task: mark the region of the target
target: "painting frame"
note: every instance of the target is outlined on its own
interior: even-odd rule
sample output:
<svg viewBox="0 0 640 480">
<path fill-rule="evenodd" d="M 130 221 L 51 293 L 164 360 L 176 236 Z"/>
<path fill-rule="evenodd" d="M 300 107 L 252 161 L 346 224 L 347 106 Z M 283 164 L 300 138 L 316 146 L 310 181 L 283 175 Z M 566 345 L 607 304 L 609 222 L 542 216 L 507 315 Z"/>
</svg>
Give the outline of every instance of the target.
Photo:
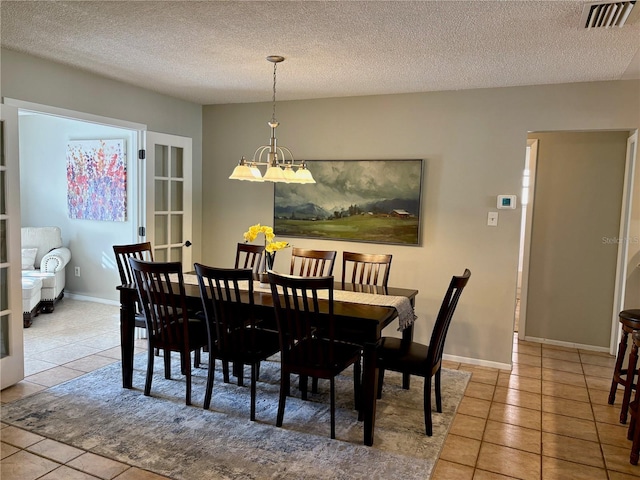
<svg viewBox="0 0 640 480">
<path fill-rule="evenodd" d="M 413 246 L 421 246 L 421 214 L 424 167 L 424 159 L 395 159 L 391 160 L 307 160 L 306 164 L 317 183 L 310 184 L 275 183 L 274 196 L 273 227 L 278 236 Z"/>
<path fill-rule="evenodd" d="M 127 222 L 127 160 L 126 139 L 99 139 L 69 140 L 67 144 L 66 159 L 67 193 L 67 207 L 69 218 L 74 219 L 123 222 Z"/>
</svg>

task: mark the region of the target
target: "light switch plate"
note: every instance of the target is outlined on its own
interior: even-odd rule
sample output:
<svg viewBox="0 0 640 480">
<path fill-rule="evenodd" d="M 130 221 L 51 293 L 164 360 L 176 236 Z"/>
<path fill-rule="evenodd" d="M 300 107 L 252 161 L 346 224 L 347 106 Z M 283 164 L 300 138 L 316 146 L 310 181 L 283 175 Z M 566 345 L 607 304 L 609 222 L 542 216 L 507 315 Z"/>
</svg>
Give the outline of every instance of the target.
<svg viewBox="0 0 640 480">
<path fill-rule="evenodd" d="M 487 223 L 488 226 L 497 226 L 498 224 L 498 212 L 488 212 Z"/>
</svg>

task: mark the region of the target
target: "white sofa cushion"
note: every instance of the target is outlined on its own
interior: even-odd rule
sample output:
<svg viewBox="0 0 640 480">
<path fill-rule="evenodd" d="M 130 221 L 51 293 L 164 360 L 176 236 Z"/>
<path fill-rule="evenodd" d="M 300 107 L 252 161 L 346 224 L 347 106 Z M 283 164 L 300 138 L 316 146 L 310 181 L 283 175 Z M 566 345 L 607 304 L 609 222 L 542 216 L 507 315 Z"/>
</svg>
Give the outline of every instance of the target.
<svg viewBox="0 0 640 480">
<path fill-rule="evenodd" d="M 38 250 L 37 248 L 21 248 L 22 260 L 22 270 L 33 270 L 35 269 L 34 265 Z"/>
<path fill-rule="evenodd" d="M 22 277 L 22 290 L 23 308 L 23 312 L 30 312 L 37 306 L 41 299 L 41 291 L 43 284 L 41 279 L 37 278 Z"/>
<path fill-rule="evenodd" d="M 31 279 L 36 280 L 40 282 L 40 287 L 44 289 L 55 289 L 56 285 L 56 273 L 41 272 L 40 270 L 32 270 L 28 271 L 22 271 L 22 279 Z"/>
<path fill-rule="evenodd" d="M 62 246 L 62 242 L 61 231 L 59 227 L 21 227 L 21 240 L 22 248 L 30 248 L 37 247 L 38 250 L 35 261 L 36 268 L 40 268 L 43 257 L 53 249 Z"/>
</svg>

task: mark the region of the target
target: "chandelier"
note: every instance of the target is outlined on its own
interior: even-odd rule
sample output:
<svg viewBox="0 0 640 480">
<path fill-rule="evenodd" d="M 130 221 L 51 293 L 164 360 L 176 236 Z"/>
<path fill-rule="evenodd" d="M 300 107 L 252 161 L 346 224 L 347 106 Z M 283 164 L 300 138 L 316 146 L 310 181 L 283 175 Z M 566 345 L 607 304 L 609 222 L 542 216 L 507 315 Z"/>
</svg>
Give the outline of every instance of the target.
<svg viewBox="0 0 640 480">
<path fill-rule="evenodd" d="M 267 56 L 267 60 L 273 63 L 273 106 L 272 117 L 268 124 L 271 129 L 271 135 L 269 145 L 264 145 L 257 148 L 250 162 L 243 156 L 231 174 L 230 179 L 260 182 L 268 181 L 290 183 L 316 183 L 311 173 L 307 168 L 305 162 L 296 162 L 291 152 L 287 147 L 278 147 L 275 131 L 279 124 L 276 119 L 276 72 L 277 64 L 285 61 L 283 56 Z M 267 166 L 266 170 L 263 176 L 258 166 Z"/>
</svg>

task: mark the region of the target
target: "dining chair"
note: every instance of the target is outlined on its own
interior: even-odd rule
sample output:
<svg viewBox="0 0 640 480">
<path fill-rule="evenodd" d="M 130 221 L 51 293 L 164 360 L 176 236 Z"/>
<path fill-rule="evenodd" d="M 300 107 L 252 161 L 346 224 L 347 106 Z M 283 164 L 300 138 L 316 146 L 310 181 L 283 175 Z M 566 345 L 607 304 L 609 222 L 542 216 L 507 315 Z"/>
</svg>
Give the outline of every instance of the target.
<svg viewBox="0 0 640 480">
<path fill-rule="evenodd" d="M 314 277 L 303 277 L 291 275 L 279 274 L 269 270 L 268 275 L 271 287 L 281 349 L 281 376 L 279 401 L 276 425 L 281 428 L 283 422 L 286 399 L 290 392 L 290 374 L 299 374 L 302 383 L 301 394 L 303 400 L 307 399 L 306 377 L 324 378 L 330 380 L 330 400 L 331 438 L 335 439 L 335 377 L 351 365 L 354 365 L 354 404 L 359 409 L 361 362 L 360 364 L 361 346 L 335 340 L 334 293 L 334 280 L 332 276 Z M 315 333 L 320 330 L 324 332 L 322 338 Z"/>
<path fill-rule="evenodd" d="M 196 363 L 198 350 L 209 345 L 209 337 L 205 322 L 200 319 L 189 318 L 181 262 L 154 262 L 128 258 L 132 270 L 140 303 L 146 319 L 148 343 L 148 360 L 144 395 L 149 397 L 153 376 L 154 359 L 153 348 L 164 349 L 165 378 L 171 379 L 170 352 L 179 352 L 182 372 L 186 378 L 186 404 L 191 405 L 191 351 L 196 352 Z"/>
<path fill-rule="evenodd" d="M 383 337 L 377 353 L 378 358 L 379 380 L 377 397 L 381 399 L 385 369 L 424 377 L 424 411 L 426 435 L 432 436 L 431 399 L 431 392 L 432 378 L 435 378 L 435 395 L 437 412 L 442 413 L 441 388 L 441 365 L 444 346 L 449 326 L 462 292 L 467 284 L 471 274 L 470 269 L 465 269 L 462 276 L 453 276 L 445 295 L 433 328 L 430 343 L 426 345 L 415 342 L 409 342 L 393 337 Z"/>
<path fill-rule="evenodd" d="M 637 465 L 640 457 L 640 410 L 637 405 L 640 405 L 640 394 L 639 389 L 635 389 L 635 399 L 628 404 L 628 410 L 631 415 L 631 418 L 627 432 L 627 439 L 632 441 L 630 457 L 630 463 L 633 465 Z M 640 330 L 635 330 L 632 334 L 632 348 L 629 357 L 629 365 L 636 365 L 638 360 L 638 354 L 640 346 Z M 636 315 L 640 315 L 640 309 L 635 309 Z"/>
<path fill-rule="evenodd" d="M 238 381 L 238 386 L 243 386 L 243 367 L 247 364 L 251 366 L 251 378 L 250 393 L 251 397 L 250 420 L 255 421 L 256 386 L 259 364 L 280 350 L 278 332 L 258 328 L 258 320 L 253 299 L 253 272 L 251 268 L 241 269 L 233 269 L 215 268 L 196 263 L 194 265 L 197 276 L 204 311 L 209 332 L 209 366 L 204 404 L 204 409 L 209 409 L 212 395 L 216 358 L 228 363 L 233 362 Z"/>
<path fill-rule="evenodd" d="M 135 284 L 134 278 L 128 259 L 135 258 L 141 260 L 153 261 L 153 250 L 150 242 L 142 242 L 142 243 L 118 245 L 114 245 L 113 248 L 122 285 Z M 135 316 L 135 327 L 146 330 L 146 320 L 141 305 L 137 302 Z M 159 351 L 157 348 L 154 353 L 159 356 Z"/>
<path fill-rule="evenodd" d="M 348 283 L 364 285 L 377 285 L 387 287 L 390 271 L 392 258 L 392 254 L 373 254 L 349 252 L 343 252 L 342 269 L 342 284 Z"/>
<path fill-rule="evenodd" d="M 617 390 L 619 386 L 624 387 L 623 399 L 621 404 L 620 423 L 626 423 L 632 391 L 637 389 L 635 378 L 639 373 L 637 366 L 637 356 L 626 355 L 627 348 L 629 341 L 629 336 L 640 330 L 640 309 L 629 309 L 621 311 L 618 315 L 621 329 L 620 341 L 618 347 L 618 351 L 614 368 L 608 401 L 609 404 L 614 405 Z M 624 361 L 628 356 L 628 361 L 626 366 L 624 366 Z"/>
<path fill-rule="evenodd" d="M 331 276 L 333 272 L 335 260 L 337 253 L 336 251 L 330 251 L 307 249 L 293 247 L 289 274 L 305 277 L 310 277 Z"/>
<path fill-rule="evenodd" d="M 235 269 L 244 268 L 244 269 L 249 268 L 255 273 L 259 272 L 263 264 L 263 259 L 265 247 L 261 245 L 238 242 L 237 246 L 235 264 Z"/>
</svg>

